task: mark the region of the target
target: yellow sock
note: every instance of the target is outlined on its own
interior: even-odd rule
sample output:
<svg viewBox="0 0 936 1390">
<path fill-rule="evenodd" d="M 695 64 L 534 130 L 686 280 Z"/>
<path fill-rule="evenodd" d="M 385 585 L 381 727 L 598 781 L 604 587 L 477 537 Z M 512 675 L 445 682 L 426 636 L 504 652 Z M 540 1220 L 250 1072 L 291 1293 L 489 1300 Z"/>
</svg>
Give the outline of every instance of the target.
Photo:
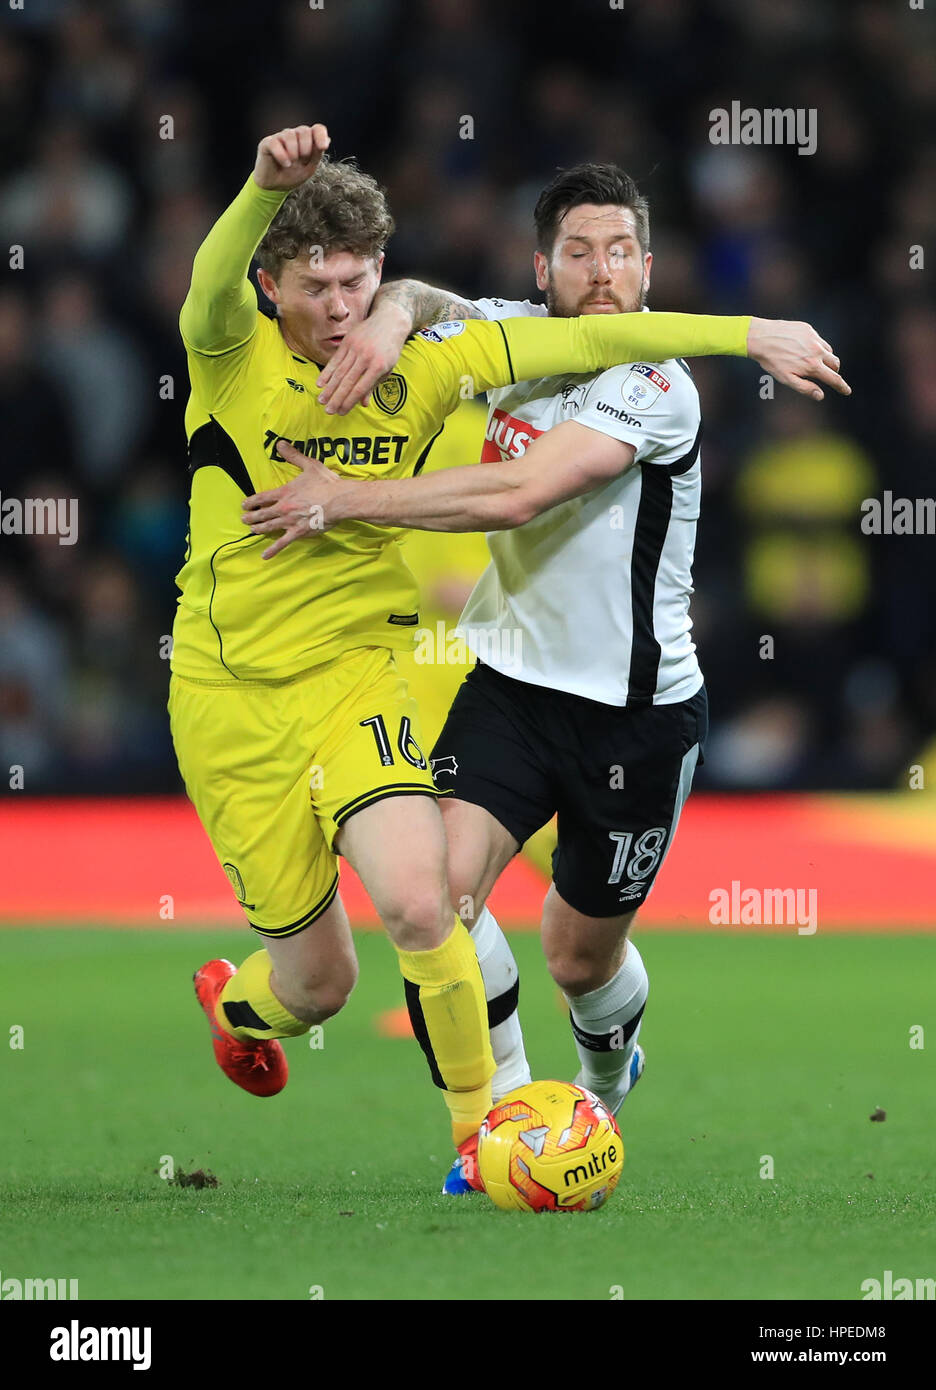
<svg viewBox="0 0 936 1390">
<path fill-rule="evenodd" d="M 496 1068 L 491 1047 L 483 980 L 471 936 L 461 919 L 456 916 L 454 930 L 441 946 L 428 951 L 405 951 L 397 948 L 407 1003 L 416 1036 L 428 1060 L 434 1083 L 441 1089 L 450 1112 L 453 1137 L 456 1146 L 475 1133 L 491 1107 L 491 1079 Z"/>
<path fill-rule="evenodd" d="M 241 1039 L 259 1039 L 264 1040 L 301 1035 L 309 1030 L 310 1025 L 291 1014 L 274 995 L 270 987 L 272 962 L 268 952 L 263 948 L 246 959 L 237 971 L 227 982 L 220 993 L 215 1013 L 219 1025 L 226 1031 Z"/>
</svg>

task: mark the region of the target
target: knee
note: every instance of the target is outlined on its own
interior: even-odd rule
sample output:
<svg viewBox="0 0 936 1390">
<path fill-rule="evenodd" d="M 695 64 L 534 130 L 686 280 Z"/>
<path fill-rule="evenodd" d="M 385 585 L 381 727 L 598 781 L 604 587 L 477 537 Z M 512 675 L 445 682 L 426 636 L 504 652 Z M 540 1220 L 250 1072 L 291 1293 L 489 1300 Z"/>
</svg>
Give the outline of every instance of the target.
<svg viewBox="0 0 936 1390">
<path fill-rule="evenodd" d="M 614 973 L 614 967 L 603 961 L 598 961 L 586 955 L 567 951 L 554 953 L 547 956 L 548 969 L 554 981 L 565 994 L 575 997 L 592 992 L 608 981 Z"/>
<path fill-rule="evenodd" d="M 327 978 L 301 977 L 291 980 L 287 999 L 282 1000 L 295 1017 L 311 1025 L 321 1023 L 339 1013 L 348 1001 L 358 979 L 358 966 L 356 960 L 348 960 L 333 970 Z"/>
<path fill-rule="evenodd" d="M 421 889 L 417 887 L 395 901 L 384 906 L 382 916 L 388 932 L 397 947 L 407 951 L 433 950 L 443 943 L 451 932 L 454 914 L 437 890 L 431 887 Z"/>
<path fill-rule="evenodd" d="M 342 1010 L 348 1001 L 357 981 L 357 966 L 349 974 L 326 984 L 317 993 L 315 1003 L 318 1016 L 317 1021 L 323 1021 L 334 1016 Z"/>
</svg>

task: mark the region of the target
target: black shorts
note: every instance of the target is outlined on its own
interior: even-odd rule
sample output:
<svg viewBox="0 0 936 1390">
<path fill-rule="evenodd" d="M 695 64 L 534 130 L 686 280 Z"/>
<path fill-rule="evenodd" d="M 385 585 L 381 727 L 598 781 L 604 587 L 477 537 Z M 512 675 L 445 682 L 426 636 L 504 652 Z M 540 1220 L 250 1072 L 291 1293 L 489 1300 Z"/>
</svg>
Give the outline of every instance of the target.
<svg viewBox="0 0 936 1390">
<path fill-rule="evenodd" d="M 553 857 L 553 879 L 561 898 L 582 914 L 595 917 L 620 916 L 644 903 L 675 831 L 707 733 L 707 699 L 704 686 L 686 702 L 626 709 L 513 679 L 479 662 L 460 688 L 432 754 L 433 773 L 440 793 L 484 807 L 522 844 L 558 812 L 558 845 Z"/>
</svg>

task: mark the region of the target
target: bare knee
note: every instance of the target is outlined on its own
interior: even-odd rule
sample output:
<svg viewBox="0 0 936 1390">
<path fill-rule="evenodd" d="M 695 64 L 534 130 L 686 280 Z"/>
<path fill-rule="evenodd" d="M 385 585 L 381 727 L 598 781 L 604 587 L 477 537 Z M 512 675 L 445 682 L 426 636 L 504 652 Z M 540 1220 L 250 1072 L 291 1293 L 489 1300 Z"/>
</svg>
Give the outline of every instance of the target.
<svg viewBox="0 0 936 1390">
<path fill-rule="evenodd" d="M 281 980 L 275 972 L 271 978 L 271 987 L 279 1000 L 295 1017 L 309 1024 L 321 1023 L 339 1013 L 348 1001 L 358 979 L 358 967 L 356 959 L 351 959 L 330 971 L 327 977 L 300 974 Z"/>
<path fill-rule="evenodd" d="M 352 971 L 338 979 L 329 981 L 317 990 L 313 998 L 312 1006 L 317 1016 L 303 1021 L 316 1022 L 323 1021 L 334 1016 L 342 1010 L 349 999 L 357 980 L 358 971 L 355 963 Z"/>
<path fill-rule="evenodd" d="M 611 956 L 594 956 L 581 951 L 557 949 L 547 953 L 547 965 L 553 980 L 566 995 L 576 997 L 589 993 L 599 988 L 613 978 L 620 966 L 627 943 L 622 943 L 620 949 Z"/>
<path fill-rule="evenodd" d="M 427 885 L 424 889 L 417 886 L 405 894 L 401 894 L 382 905 L 381 913 L 384 924 L 395 945 L 401 950 L 416 951 L 435 949 L 446 940 L 452 929 L 454 913 L 436 888 Z"/>
</svg>

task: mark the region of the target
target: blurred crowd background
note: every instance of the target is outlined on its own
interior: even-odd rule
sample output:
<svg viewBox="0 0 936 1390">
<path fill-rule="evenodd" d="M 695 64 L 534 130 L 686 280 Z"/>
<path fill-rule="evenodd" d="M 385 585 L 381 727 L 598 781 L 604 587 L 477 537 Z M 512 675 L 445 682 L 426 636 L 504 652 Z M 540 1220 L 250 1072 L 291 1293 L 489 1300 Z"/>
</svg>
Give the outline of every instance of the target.
<svg viewBox="0 0 936 1390">
<path fill-rule="evenodd" d="M 176 323 L 198 242 L 250 172 L 259 137 L 288 123 L 326 121 L 336 157 L 354 156 L 388 188 L 397 223 L 385 274 L 420 276 L 472 296 L 537 297 L 531 271 L 533 202 L 557 167 L 588 159 L 620 162 L 652 200 L 653 308 L 809 319 L 839 349 L 854 397 L 817 406 L 783 390 L 762 400 L 758 370 L 745 362 L 694 363 L 705 415 L 703 510 L 696 559 L 695 631 L 712 703 L 712 733 L 700 787 L 777 789 L 902 787 L 936 735 L 936 569 L 933 536 L 862 535 L 860 501 L 871 496 L 932 496 L 936 410 L 936 316 L 928 269 L 911 269 L 912 246 L 936 259 L 936 13 L 893 0 L 653 0 L 653 4 L 581 0 L 553 6 L 478 0 L 282 0 L 190 6 L 179 0 L 30 0 L 21 11 L 7 10 L 0 38 L 0 244 L 25 248 L 23 268 L 4 270 L 0 294 L 0 497 L 77 497 L 80 540 L 0 535 L 0 768 L 23 766 L 26 792 L 159 792 L 180 788 L 165 717 L 168 647 L 188 512 L 183 417 L 188 381 Z M 818 151 L 709 144 L 709 111 L 731 104 L 816 108 Z M 412 550 L 427 592 L 427 615 L 452 621 L 485 551 L 475 538 L 457 553 L 435 539 Z M 443 436 L 436 463 L 462 462 L 484 427 L 479 406 Z"/>
</svg>

